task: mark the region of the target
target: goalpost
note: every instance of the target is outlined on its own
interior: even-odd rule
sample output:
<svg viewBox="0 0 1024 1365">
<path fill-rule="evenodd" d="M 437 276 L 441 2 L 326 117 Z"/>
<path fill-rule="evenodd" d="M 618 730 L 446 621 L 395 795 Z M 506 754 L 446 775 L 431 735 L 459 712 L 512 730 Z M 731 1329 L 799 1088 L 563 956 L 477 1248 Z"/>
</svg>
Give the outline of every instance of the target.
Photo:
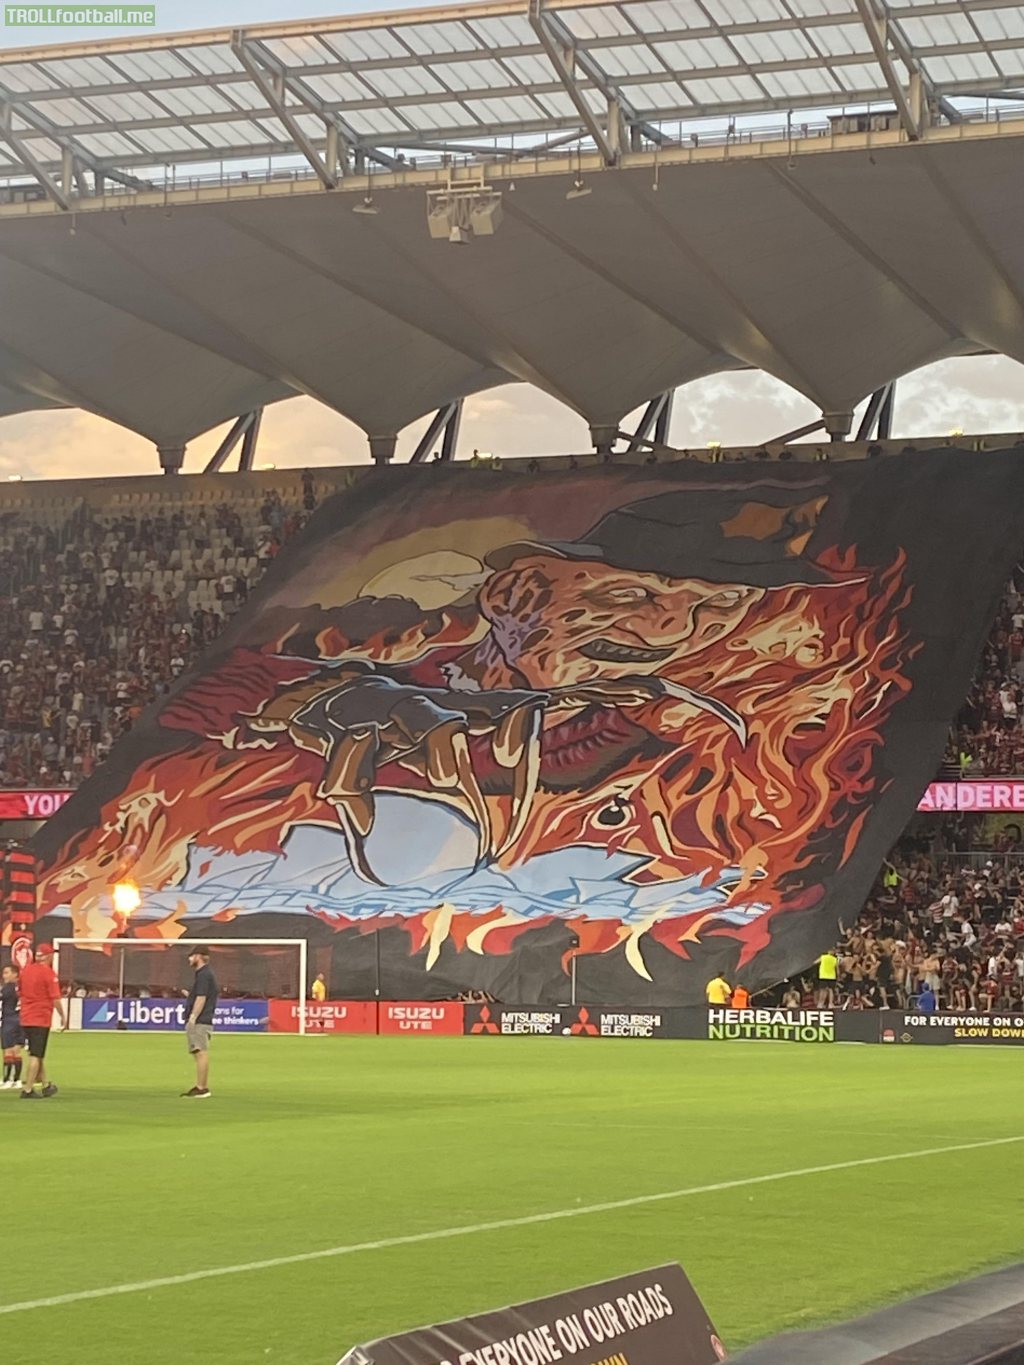
<svg viewBox="0 0 1024 1365">
<path fill-rule="evenodd" d="M 183 938 L 175 940 L 61 937 L 53 940 L 55 955 L 54 966 L 65 998 L 115 998 L 121 1000 L 146 999 L 174 1005 L 184 1000 L 194 975 L 186 959 L 198 948 L 208 949 L 221 1001 L 293 1001 L 298 1033 L 306 1035 L 307 945 L 306 938 L 268 939 Z"/>
</svg>

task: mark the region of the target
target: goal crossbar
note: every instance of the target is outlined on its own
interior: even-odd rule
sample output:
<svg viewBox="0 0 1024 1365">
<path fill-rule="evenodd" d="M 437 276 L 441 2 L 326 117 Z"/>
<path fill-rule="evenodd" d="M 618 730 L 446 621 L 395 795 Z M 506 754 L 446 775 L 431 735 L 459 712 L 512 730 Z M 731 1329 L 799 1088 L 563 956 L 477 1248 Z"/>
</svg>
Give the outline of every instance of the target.
<svg viewBox="0 0 1024 1365">
<path fill-rule="evenodd" d="M 306 938 L 219 938 L 133 939 L 65 936 L 53 938 L 54 956 L 54 968 L 59 980 L 61 976 L 60 964 L 62 951 L 68 956 L 68 949 L 100 952 L 120 957 L 118 976 L 118 995 L 124 997 L 124 961 L 126 953 L 137 951 L 141 953 L 174 950 L 187 953 L 198 948 L 248 948 L 264 950 L 292 949 L 297 951 L 296 1004 L 298 1008 L 298 1033 L 306 1034 L 306 1005 L 308 946 Z"/>
</svg>

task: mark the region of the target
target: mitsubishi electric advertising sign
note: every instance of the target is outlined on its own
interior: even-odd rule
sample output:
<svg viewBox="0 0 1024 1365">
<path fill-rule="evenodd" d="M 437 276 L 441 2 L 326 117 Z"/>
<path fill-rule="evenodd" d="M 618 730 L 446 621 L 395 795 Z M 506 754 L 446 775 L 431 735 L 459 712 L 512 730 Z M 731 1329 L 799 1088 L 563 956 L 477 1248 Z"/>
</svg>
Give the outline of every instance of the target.
<svg viewBox="0 0 1024 1365">
<path fill-rule="evenodd" d="M 155 998 L 129 998 L 109 997 L 101 999 L 86 999 L 82 1001 L 82 1030 L 171 1031 L 184 1030 L 186 1001 Z M 247 1033 L 266 1032 L 268 1025 L 268 1002 L 264 1000 L 240 1000 L 222 999 L 215 1009 L 214 1026 L 218 1031 Z"/>
</svg>

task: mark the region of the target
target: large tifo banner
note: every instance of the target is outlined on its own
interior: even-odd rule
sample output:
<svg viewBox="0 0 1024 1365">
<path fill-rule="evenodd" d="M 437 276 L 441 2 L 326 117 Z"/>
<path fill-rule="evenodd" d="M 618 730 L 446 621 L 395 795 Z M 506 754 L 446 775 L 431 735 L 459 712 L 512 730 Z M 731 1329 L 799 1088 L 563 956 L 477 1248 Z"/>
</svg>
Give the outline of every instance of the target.
<svg viewBox="0 0 1024 1365">
<path fill-rule="evenodd" d="M 374 1341 L 350 1350 L 338 1365 L 554 1365 L 562 1360 L 582 1365 L 713 1365 L 726 1358 L 726 1351 L 693 1286 L 679 1265 L 672 1264 L 546 1298 Z"/>
<path fill-rule="evenodd" d="M 104 937 L 112 931 L 111 870 L 127 869 L 144 890 L 139 922 L 150 935 L 308 937 L 311 959 L 345 998 L 440 999 L 473 990 L 533 1005 L 575 999 L 643 1007 L 702 1003 L 707 980 L 720 971 L 754 989 L 806 967 L 858 913 L 878 866 L 936 771 L 949 721 L 961 703 L 1004 582 L 1024 541 L 1023 453 L 939 450 L 829 466 L 679 463 L 550 471 L 418 467 L 370 472 L 316 515 L 196 672 L 145 718 L 37 837 L 46 932 Z"/>
</svg>

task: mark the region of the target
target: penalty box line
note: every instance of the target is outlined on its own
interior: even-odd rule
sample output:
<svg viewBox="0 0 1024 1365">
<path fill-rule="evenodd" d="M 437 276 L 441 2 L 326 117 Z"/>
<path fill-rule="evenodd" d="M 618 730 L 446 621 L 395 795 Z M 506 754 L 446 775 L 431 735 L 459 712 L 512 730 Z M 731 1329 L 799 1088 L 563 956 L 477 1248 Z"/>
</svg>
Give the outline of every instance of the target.
<svg viewBox="0 0 1024 1365">
<path fill-rule="evenodd" d="M 700 1195 L 756 1186 L 783 1180 L 928 1157 L 997 1147 L 1024 1142 L 1024 1134 L 1012 1136 L 856 1159 L 770 1173 L 539 1213 L 392 1237 L 271 1258 L 71 1292 L 53 1296 L 0 1305 L 0 1316 L 182 1285 L 222 1277 L 324 1260 L 343 1256 L 531 1226 L 573 1218 L 590 1216 Z"/>
</svg>

